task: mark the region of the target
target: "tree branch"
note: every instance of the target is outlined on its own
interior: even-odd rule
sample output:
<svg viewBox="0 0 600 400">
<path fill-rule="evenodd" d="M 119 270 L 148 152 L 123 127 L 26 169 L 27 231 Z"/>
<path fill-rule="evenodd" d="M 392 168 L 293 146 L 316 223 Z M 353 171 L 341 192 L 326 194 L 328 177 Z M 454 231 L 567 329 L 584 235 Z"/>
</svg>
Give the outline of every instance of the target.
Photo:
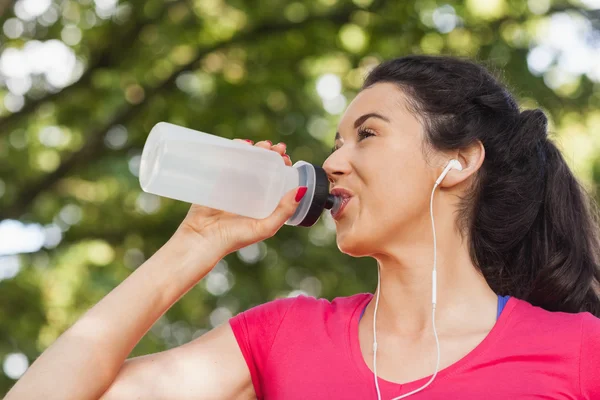
<svg viewBox="0 0 600 400">
<path fill-rule="evenodd" d="M 107 131 L 115 125 L 124 125 L 139 113 L 152 97 L 172 87 L 177 77 L 182 73 L 194 69 L 204 56 L 217 50 L 242 43 L 255 40 L 263 36 L 275 34 L 304 27 L 317 22 L 325 21 L 343 23 L 348 21 L 352 13 L 359 8 L 353 7 L 346 7 L 336 12 L 318 16 L 312 16 L 299 23 L 283 23 L 265 24 L 237 34 L 225 41 L 220 42 L 199 51 L 197 55 L 193 60 L 179 68 L 157 87 L 144 87 L 145 97 L 140 103 L 133 105 L 125 105 L 116 113 L 115 117 L 98 129 L 94 130 L 87 135 L 88 139 L 81 149 L 67 157 L 58 167 L 55 171 L 45 176 L 41 179 L 26 186 L 11 205 L 0 212 L 0 220 L 8 218 L 17 218 L 27 210 L 39 194 L 49 189 L 58 181 L 69 173 L 72 169 L 81 164 L 99 158 L 105 150 L 102 142 Z"/>
</svg>

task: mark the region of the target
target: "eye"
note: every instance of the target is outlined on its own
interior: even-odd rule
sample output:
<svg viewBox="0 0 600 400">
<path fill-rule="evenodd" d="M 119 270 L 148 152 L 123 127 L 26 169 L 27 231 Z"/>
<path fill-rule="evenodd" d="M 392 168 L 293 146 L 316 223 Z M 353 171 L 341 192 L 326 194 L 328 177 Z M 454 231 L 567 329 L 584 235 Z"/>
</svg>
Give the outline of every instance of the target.
<svg viewBox="0 0 600 400">
<path fill-rule="evenodd" d="M 371 136 L 375 136 L 375 135 L 370 129 L 362 127 L 359 127 L 357 134 L 359 138 L 359 142 Z M 339 149 L 339 147 L 337 146 L 333 146 L 331 150 L 330 155 L 334 153 L 335 151 Z"/>
<path fill-rule="evenodd" d="M 360 141 L 367 138 L 371 136 L 375 136 L 375 134 L 370 130 L 368 128 L 360 127 L 357 133 L 359 137 L 359 141 Z"/>
</svg>

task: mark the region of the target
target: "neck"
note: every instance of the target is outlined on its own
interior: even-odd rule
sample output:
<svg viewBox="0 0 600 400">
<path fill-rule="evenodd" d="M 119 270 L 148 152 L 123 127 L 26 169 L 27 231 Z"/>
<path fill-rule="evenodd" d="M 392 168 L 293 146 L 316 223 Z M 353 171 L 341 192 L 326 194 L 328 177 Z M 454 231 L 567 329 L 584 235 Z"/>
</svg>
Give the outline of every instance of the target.
<svg viewBox="0 0 600 400">
<path fill-rule="evenodd" d="M 422 228 L 423 235 L 411 233 L 411 238 L 401 240 L 404 246 L 391 247 L 384 253 L 373 255 L 379 264 L 380 282 L 377 288 L 380 292 L 377 313 L 377 331 L 413 335 L 425 334 L 432 331 L 432 281 L 433 259 L 433 239 L 429 219 L 429 230 Z M 436 218 L 437 256 L 437 289 L 436 322 L 439 331 L 472 328 L 476 323 L 490 328 L 495 322 L 497 302 L 497 297 L 470 259 L 468 249 L 468 243 L 457 234 L 450 218 Z M 371 322 L 374 314 L 377 291 L 365 310 L 365 319 Z M 436 213 L 436 215 L 452 215 L 452 213 Z"/>
</svg>

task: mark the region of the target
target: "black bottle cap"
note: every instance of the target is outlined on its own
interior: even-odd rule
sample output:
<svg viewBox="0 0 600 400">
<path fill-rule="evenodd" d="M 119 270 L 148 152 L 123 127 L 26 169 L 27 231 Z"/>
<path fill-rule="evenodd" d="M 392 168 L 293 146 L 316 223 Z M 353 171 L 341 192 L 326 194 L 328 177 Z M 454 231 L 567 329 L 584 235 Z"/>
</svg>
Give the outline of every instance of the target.
<svg viewBox="0 0 600 400">
<path fill-rule="evenodd" d="M 334 206 L 333 196 L 329 194 L 329 181 L 323 168 L 313 165 L 315 172 L 315 190 L 310 207 L 305 217 L 299 225 L 300 226 L 309 227 L 315 224 L 325 209 L 330 209 Z"/>
</svg>

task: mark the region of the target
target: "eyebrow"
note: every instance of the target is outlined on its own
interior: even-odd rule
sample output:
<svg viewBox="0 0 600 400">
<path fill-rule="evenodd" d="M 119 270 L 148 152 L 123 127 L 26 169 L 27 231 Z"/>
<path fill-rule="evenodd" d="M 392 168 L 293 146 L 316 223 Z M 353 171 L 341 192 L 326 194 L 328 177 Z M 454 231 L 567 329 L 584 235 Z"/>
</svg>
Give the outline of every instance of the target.
<svg viewBox="0 0 600 400">
<path fill-rule="evenodd" d="M 354 129 L 358 128 L 361 124 L 363 124 L 367 119 L 372 118 L 377 118 L 389 123 L 390 121 L 388 118 L 380 114 L 376 113 L 367 113 L 356 119 L 354 123 Z M 339 132 L 336 132 L 335 140 L 341 139 L 341 136 Z"/>
</svg>

